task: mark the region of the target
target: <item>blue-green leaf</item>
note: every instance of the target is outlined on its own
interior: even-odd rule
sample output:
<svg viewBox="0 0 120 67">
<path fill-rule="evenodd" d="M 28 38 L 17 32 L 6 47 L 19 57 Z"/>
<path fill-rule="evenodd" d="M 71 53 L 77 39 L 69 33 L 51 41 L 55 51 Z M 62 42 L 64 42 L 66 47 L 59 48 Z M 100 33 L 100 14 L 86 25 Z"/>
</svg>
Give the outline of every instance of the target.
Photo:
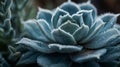
<svg viewBox="0 0 120 67">
<path fill-rule="evenodd" d="M 49 48 L 54 49 L 54 51 L 64 53 L 70 53 L 77 52 L 82 50 L 82 46 L 78 45 L 67 45 L 55 44 L 49 44 Z"/>
<path fill-rule="evenodd" d="M 120 31 L 120 25 L 119 24 L 115 24 L 114 27 Z"/>
<path fill-rule="evenodd" d="M 111 25 L 115 23 L 117 19 L 117 17 L 120 15 L 118 14 L 117 14 L 108 13 L 104 14 L 98 17 L 100 18 L 106 23 L 111 22 Z"/>
<path fill-rule="evenodd" d="M 50 41 L 44 36 L 44 35 L 40 29 L 37 23 L 36 22 L 38 21 L 34 20 L 31 20 L 24 22 L 24 32 L 23 30 L 24 34 L 24 37 L 30 38 L 31 39 L 38 40 L 46 42 Z"/>
<path fill-rule="evenodd" d="M 98 50 L 92 50 L 84 51 L 72 56 L 71 59 L 76 62 L 80 63 L 88 61 L 90 61 L 98 59 L 99 60 L 101 56 L 105 54 L 106 53 L 106 49 L 100 49 Z"/>
<path fill-rule="evenodd" d="M 58 21 L 61 15 L 62 16 L 68 14 L 67 12 L 59 8 L 58 7 L 52 17 L 51 21 L 52 21 L 53 28 L 56 28 L 57 26 Z"/>
<path fill-rule="evenodd" d="M 50 11 L 45 9 L 39 8 L 39 10 L 37 14 L 37 19 L 43 19 L 47 21 L 49 25 L 53 25 L 51 24 L 52 12 Z"/>
<path fill-rule="evenodd" d="M 63 3 L 60 7 L 62 9 L 66 11 L 67 13 L 68 11 L 70 15 L 71 15 L 79 11 L 81 9 L 79 8 L 78 7 L 75 3 L 71 2 L 67 2 Z"/>
<path fill-rule="evenodd" d="M 57 42 L 61 44 L 66 44 L 67 45 L 72 44 L 76 44 L 76 42 L 74 38 L 71 34 L 68 33 L 63 30 L 59 29 L 54 29 L 52 32 L 53 35 L 56 41 Z"/>
<path fill-rule="evenodd" d="M 101 19 L 97 19 L 90 29 L 87 35 L 81 42 L 83 43 L 87 42 L 91 40 L 96 36 L 94 35 L 97 35 L 102 28 L 103 28 L 104 24 Z"/>
<path fill-rule="evenodd" d="M 46 67 L 70 67 L 71 64 L 70 61 L 68 61 L 67 57 L 59 55 L 41 55 L 37 58 L 37 62 L 39 66 Z"/>
<path fill-rule="evenodd" d="M 72 34 L 79 28 L 79 25 L 76 24 L 71 22 L 71 21 L 68 20 L 68 21 L 61 25 L 60 28 L 66 32 Z"/>
<path fill-rule="evenodd" d="M 107 49 L 107 53 L 103 56 L 102 56 L 100 61 L 103 62 L 109 62 L 107 61 L 111 62 L 109 61 L 114 61 L 120 57 L 120 46 L 118 45 L 119 46 L 109 47 Z"/>
<path fill-rule="evenodd" d="M 80 26 L 84 23 L 83 18 L 83 14 L 74 14 L 72 15 L 73 21 L 74 19 L 79 26 Z"/>
<path fill-rule="evenodd" d="M 26 38 L 24 38 L 22 39 L 15 44 L 20 44 L 25 45 L 28 49 L 31 48 L 30 50 L 34 50 L 39 52 L 48 53 L 53 53 L 54 51 L 48 47 L 48 45 L 40 41 L 37 41 Z"/>
<path fill-rule="evenodd" d="M 24 55 L 23 53 L 20 59 L 17 63 L 17 65 L 22 65 L 29 64 L 36 63 L 37 59 L 37 58 L 39 55 L 39 53 L 37 53 L 30 51 L 31 52 L 26 52 Z"/>
<path fill-rule="evenodd" d="M 108 14 L 101 15 L 100 17 L 103 21 L 105 24 L 105 25 L 102 31 L 104 31 L 108 30 L 108 29 L 113 27 L 117 20 L 117 16 L 118 18 L 119 14 L 112 14 L 108 13 Z"/>
<path fill-rule="evenodd" d="M 83 14 L 83 18 L 84 24 L 90 27 L 92 26 L 93 22 L 92 12 L 94 11 L 91 10 L 82 10 L 77 13 L 79 14 Z"/>
<path fill-rule="evenodd" d="M 80 40 L 84 38 L 88 33 L 89 29 L 89 27 L 83 24 L 83 25 L 76 30 L 73 34 L 73 35 L 75 39 L 75 40 L 80 42 Z"/>
<path fill-rule="evenodd" d="M 106 46 L 110 46 L 111 44 L 110 45 L 111 42 L 109 41 L 112 41 L 118 37 L 120 37 L 120 31 L 116 30 L 118 29 L 112 28 L 114 29 L 110 29 L 103 33 L 94 37 L 94 38 L 91 42 L 86 45 L 86 48 L 96 49 L 97 48 L 101 48 Z M 110 42 L 110 43 L 109 44 L 109 42 Z M 114 43 L 114 45 L 115 45 L 115 44 Z"/>
<path fill-rule="evenodd" d="M 39 27 L 39 28 L 44 35 L 45 37 L 46 35 L 46 39 L 47 37 L 50 41 L 54 41 L 53 36 L 51 34 L 51 29 L 48 23 L 44 20 L 37 20 L 36 24 L 37 23 Z"/>
<path fill-rule="evenodd" d="M 92 16 L 94 20 L 96 19 L 97 15 L 97 9 L 89 2 L 85 3 L 80 4 L 81 11 L 82 10 L 94 10 L 92 12 Z"/>
</svg>

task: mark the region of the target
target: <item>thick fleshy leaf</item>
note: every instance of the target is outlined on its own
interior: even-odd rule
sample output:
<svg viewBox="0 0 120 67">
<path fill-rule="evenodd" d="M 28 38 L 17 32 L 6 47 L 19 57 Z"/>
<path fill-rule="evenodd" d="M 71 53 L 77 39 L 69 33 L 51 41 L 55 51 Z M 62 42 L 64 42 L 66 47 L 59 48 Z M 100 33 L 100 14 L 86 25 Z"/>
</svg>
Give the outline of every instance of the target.
<svg viewBox="0 0 120 67">
<path fill-rule="evenodd" d="M 79 28 L 79 25 L 76 24 L 71 22 L 71 21 L 68 20 L 68 21 L 61 25 L 60 28 L 66 32 L 72 34 Z"/>
<path fill-rule="evenodd" d="M 106 44 L 110 44 L 108 45 L 112 46 L 116 45 L 120 43 L 120 33 L 117 37 L 112 40 L 111 40 Z"/>
<path fill-rule="evenodd" d="M 46 53 L 50 53 L 55 52 L 53 50 L 48 47 L 48 45 L 42 42 L 28 39 L 29 38 L 25 38 L 21 39 L 18 43 L 17 41 L 17 44 L 22 44 L 26 46 L 28 48 L 32 48 L 29 50 L 34 50 L 40 52 Z"/>
<path fill-rule="evenodd" d="M 75 40 L 80 42 L 80 40 L 84 38 L 88 33 L 89 29 L 89 27 L 83 24 L 83 25 L 76 30 L 73 34 L 73 35 L 75 39 Z"/>
<path fill-rule="evenodd" d="M 53 25 L 51 24 L 52 12 L 50 11 L 45 9 L 39 8 L 39 10 L 37 14 L 37 19 L 43 19 L 47 21 L 49 25 Z"/>
<path fill-rule="evenodd" d="M 39 27 L 39 28 L 44 35 L 45 37 L 46 35 L 46 39 L 47 37 L 50 41 L 54 41 L 53 37 L 51 33 L 51 29 L 48 23 L 44 20 L 37 20 L 36 24 L 37 23 Z"/>
<path fill-rule="evenodd" d="M 109 62 L 107 61 L 111 62 L 109 61 L 114 61 L 120 57 L 120 46 L 118 45 L 119 46 L 109 47 L 107 49 L 107 53 L 103 56 L 102 56 L 100 61 L 103 62 Z"/>
<path fill-rule="evenodd" d="M 92 10 L 82 10 L 77 13 L 79 14 L 83 14 L 83 18 L 84 24 L 90 27 L 91 27 L 93 23 Z"/>
<path fill-rule="evenodd" d="M 97 15 L 97 9 L 94 7 L 96 6 L 94 6 L 89 2 L 85 3 L 80 4 L 80 5 L 81 10 L 94 10 L 92 12 L 92 16 L 94 20 L 96 19 Z"/>
<path fill-rule="evenodd" d="M 68 61 L 67 57 L 59 55 L 60 54 L 56 55 L 52 55 L 54 54 L 50 55 L 41 55 L 37 58 L 37 62 L 39 66 L 46 67 L 70 67 L 71 64 L 70 61 Z"/>
<path fill-rule="evenodd" d="M 80 26 L 84 23 L 83 18 L 83 14 L 74 14 L 72 15 L 73 21 L 74 19 L 79 26 Z"/>
<path fill-rule="evenodd" d="M 76 42 L 74 38 L 71 34 L 68 33 L 63 30 L 59 29 L 54 29 L 52 32 L 53 35 L 56 41 L 57 42 L 61 44 L 65 44 L 67 45 L 74 44 L 72 45 L 76 44 Z"/>
<path fill-rule="evenodd" d="M 47 39 L 39 28 L 38 24 L 36 22 L 38 21 L 34 20 L 30 20 L 25 22 L 24 23 L 24 31 L 23 31 L 24 33 L 24 37 L 30 38 L 31 39 L 38 40 L 46 42 L 50 41 Z"/>
<path fill-rule="evenodd" d="M 58 21 L 61 15 L 62 16 L 68 14 L 67 12 L 59 8 L 58 7 L 52 17 L 51 21 L 52 21 L 53 28 L 56 28 L 57 26 Z"/>
<path fill-rule="evenodd" d="M 119 24 L 115 24 L 114 27 L 118 29 L 120 32 L 120 25 Z"/>
<path fill-rule="evenodd" d="M 105 23 L 109 22 L 113 22 L 112 23 L 111 25 L 116 22 L 117 18 L 120 14 L 117 14 L 107 13 L 102 15 L 98 18 L 101 18 Z"/>
<path fill-rule="evenodd" d="M 74 14 L 80 10 L 81 9 L 77 6 L 78 5 L 72 2 L 66 2 L 64 3 L 59 7 L 69 13 L 70 15 Z"/>
<path fill-rule="evenodd" d="M 71 18 L 73 17 L 68 14 L 65 15 L 60 17 L 57 24 L 57 27 L 61 26 L 63 24 L 69 20 L 70 21 L 73 23 L 76 23 L 75 20 L 74 20 Z"/>
<path fill-rule="evenodd" d="M 106 49 L 100 49 L 98 50 L 90 50 L 81 52 L 78 54 L 72 56 L 71 59 L 76 62 L 80 63 L 88 61 L 97 60 L 99 60 L 101 56 L 105 54 L 106 53 Z"/>
<path fill-rule="evenodd" d="M 120 37 L 120 31 L 116 30 L 118 29 L 112 28 L 114 29 L 110 29 L 103 33 L 99 35 L 98 35 L 95 37 L 94 38 L 91 42 L 86 45 L 86 48 L 94 49 L 101 48 L 106 46 L 110 46 L 112 44 L 110 44 L 112 40 L 113 42 L 115 38 L 116 39 L 118 37 Z"/>
<path fill-rule="evenodd" d="M 105 25 L 102 31 L 104 31 L 108 30 L 108 29 L 113 27 L 117 20 L 117 16 L 118 18 L 119 14 L 103 14 L 105 15 L 101 15 L 100 17 L 103 21 L 105 24 Z"/>
<path fill-rule="evenodd" d="M 31 52 L 26 52 L 24 55 L 23 53 L 20 59 L 17 63 L 17 65 L 21 65 L 28 64 L 36 63 L 37 59 L 37 58 L 39 55 L 39 53 Z"/>
<path fill-rule="evenodd" d="M 87 36 L 80 42 L 85 43 L 93 39 L 95 36 L 96 35 L 100 32 L 104 25 L 104 24 L 101 19 L 97 19 L 90 29 L 87 35 Z"/>
<path fill-rule="evenodd" d="M 77 52 L 82 50 L 82 46 L 78 45 L 74 46 L 76 45 L 67 45 L 55 44 L 49 44 L 49 48 L 54 49 L 54 51 L 64 53 L 70 53 Z"/>
</svg>

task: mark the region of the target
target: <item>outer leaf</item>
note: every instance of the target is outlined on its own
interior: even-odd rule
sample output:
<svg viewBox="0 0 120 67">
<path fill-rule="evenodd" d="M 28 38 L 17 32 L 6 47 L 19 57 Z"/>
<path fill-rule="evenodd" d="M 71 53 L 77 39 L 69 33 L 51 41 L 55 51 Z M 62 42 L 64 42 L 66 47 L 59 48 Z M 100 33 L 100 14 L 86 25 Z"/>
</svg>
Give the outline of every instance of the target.
<svg viewBox="0 0 120 67">
<path fill-rule="evenodd" d="M 76 4 L 72 2 L 68 2 L 64 3 L 59 7 L 69 13 L 71 15 L 79 11 L 80 10 Z"/>
<path fill-rule="evenodd" d="M 99 17 L 104 21 L 105 25 L 102 31 L 104 31 L 108 30 L 108 29 L 113 27 L 117 20 L 117 16 L 118 18 L 119 14 L 114 15 L 116 14 L 105 14 Z"/>
<path fill-rule="evenodd" d="M 28 64 L 36 63 L 37 59 L 37 58 L 39 55 L 39 53 L 31 52 L 26 52 L 24 55 L 23 53 L 20 59 L 17 63 L 17 65 L 21 65 Z"/>
<path fill-rule="evenodd" d="M 117 19 L 117 17 L 120 15 L 118 14 L 107 13 L 100 16 L 100 18 L 106 23 L 111 22 L 111 25 L 115 23 Z"/>
<path fill-rule="evenodd" d="M 115 24 L 114 27 L 118 29 L 120 32 L 120 25 L 119 24 Z"/>
<path fill-rule="evenodd" d="M 61 44 L 66 44 L 67 45 L 72 44 L 76 44 L 76 42 L 73 36 L 70 34 L 60 29 L 56 29 L 52 31 L 52 33 L 56 41 L 57 42 Z"/>
<path fill-rule="evenodd" d="M 82 46 L 78 45 L 74 46 L 75 45 L 71 46 L 73 45 L 67 45 L 55 44 L 49 44 L 49 48 L 54 49 L 54 51 L 62 53 L 70 53 L 77 52 L 82 50 Z"/>
<path fill-rule="evenodd" d="M 100 32 L 104 25 L 104 24 L 101 19 L 97 19 L 96 21 L 92 26 L 89 31 L 87 35 L 81 42 L 84 43 L 89 41 L 93 39 L 95 36 L 96 35 Z"/>
<path fill-rule="evenodd" d="M 70 63 L 71 64 L 68 60 L 67 57 L 63 56 L 63 57 L 60 55 L 41 55 L 37 58 L 37 62 L 39 66 L 46 67 L 70 67 Z"/>
<path fill-rule="evenodd" d="M 88 48 L 93 49 L 101 48 L 106 46 L 110 46 L 111 44 L 109 42 L 117 38 L 118 37 L 120 37 L 120 31 L 117 31 L 119 30 L 112 28 L 114 29 L 111 29 L 95 37 L 92 41 L 93 42 L 91 42 L 85 46 Z"/>
<path fill-rule="evenodd" d="M 50 41 L 54 41 L 53 36 L 51 34 L 51 30 L 49 24 L 46 24 L 48 23 L 44 20 L 38 20 L 36 23 L 38 24 L 39 28 L 44 35 L 45 37 L 46 35 L 46 39 L 47 37 Z"/>
<path fill-rule="evenodd" d="M 38 40 L 46 42 L 50 41 L 44 36 L 44 35 L 40 29 L 37 23 L 36 22 L 38 21 L 34 20 L 31 20 L 24 22 L 24 32 L 23 30 L 24 34 L 24 37 L 30 38 L 31 39 Z"/>
<path fill-rule="evenodd" d="M 97 50 L 89 51 L 91 50 L 81 52 L 78 54 L 72 56 L 71 59 L 74 61 L 79 63 L 93 60 L 100 59 L 100 57 L 106 53 L 106 49 L 99 49 L 101 50 Z"/>
<path fill-rule="evenodd" d="M 110 62 L 114 61 L 120 57 L 120 46 L 118 45 L 119 46 L 109 47 L 107 48 L 107 52 L 108 51 L 105 55 L 101 57 L 101 62 Z"/>
<path fill-rule="evenodd" d="M 23 39 L 16 43 L 18 44 L 22 44 L 29 48 L 34 49 L 36 51 L 42 52 L 45 53 L 50 53 L 55 52 L 53 50 L 48 47 L 48 45 L 42 42 L 28 39 L 27 38 L 23 38 Z"/>
</svg>

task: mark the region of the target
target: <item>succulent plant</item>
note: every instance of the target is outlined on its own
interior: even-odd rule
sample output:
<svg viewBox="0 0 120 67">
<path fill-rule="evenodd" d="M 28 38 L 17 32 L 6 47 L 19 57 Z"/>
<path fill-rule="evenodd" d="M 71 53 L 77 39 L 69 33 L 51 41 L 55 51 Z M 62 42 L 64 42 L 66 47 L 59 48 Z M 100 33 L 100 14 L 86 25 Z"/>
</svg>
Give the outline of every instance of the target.
<svg viewBox="0 0 120 67">
<path fill-rule="evenodd" d="M 10 0 L 0 0 L 0 67 L 52 67 L 90 67 L 88 66 L 95 67 L 119 67 L 120 65 L 120 25 L 119 25 L 115 23 L 119 14 L 114 14 L 110 13 L 104 14 L 100 16 L 97 15 L 97 11 L 95 7 L 88 1 L 87 3 L 77 4 L 73 2 L 69 1 L 64 3 L 57 8 L 52 11 L 45 9 L 40 8 L 37 15 L 36 19 L 32 19 L 23 23 L 24 27 L 23 35 L 23 39 L 19 40 L 21 36 L 22 25 L 20 20 L 23 15 L 20 16 L 19 14 L 25 6 L 28 1 L 28 0 L 21 1 L 15 0 L 14 1 Z M 18 45 L 14 45 L 18 40 L 17 44 L 20 44 Z M 22 4 L 18 4 L 18 2 L 22 2 Z M 27 18 L 22 18 L 25 19 Z"/>
<path fill-rule="evenodd" d="M 1 42 L 0 47 L 1 45 L 0 49 L 1 48 L 5 49 L 1 46 L 6 46 L 6 45 L 11 43 L 12 42 L 15 35 L 15 33 L 13 27 L 11 25 L 11 9 L 10 11 L 11 4 L 11 0 L 6 1 L 8 0 L 1 0 L 0 3 L 0 44 Z"/>
<path fill-rule="evenodd" d="M 100 16 L 97 15 L 97 11 L 95 7 L 88 1 L 87 3 L 77 4 L 69 0 L 69 1 L 64 3 L 57 8 L 52 11 L 45 9 L 39 8 L 39 10 L 36 19 L 29 20 L 25 22 L 24 23 L 24 33 L 23 38 L 19 41 L 16 43 L 27 48 L 29 51 L 24 54 L 23 54 L 18 63 L 18 64 L 25 63 L 23 64 L 28 64 L 37 63 L 39 66 L 44 67 L 109 67 L 107 66 L 115 67 L 119 66 L 120 60 L 120 45 L 119 47 L 120 41 L 120 26 L 117 24 L 116 23 L 117 17 L 120 15 L 118 14 L 107 13 Z"/>
<path fill-rule="evenodd" d="M 15 29 L 14 29 L 12 24 L 13 24 L 12 20 L 12 16 L 13 16 L 11 12 L 11 7 L 13 3 L 13 1 L 11 0 L 0 0 L 0 67 L 10 67 L 10 66 L 15 64 L 16 60 L 18 60 L 18 58 L 19 58 L 21 53 L 17 51 L 17 49 L 11 46 L 16 46 L 12 44 L 14 44 L 16 40 L 15 35 L 16 37 L 16 33 Z"/>
</svg>

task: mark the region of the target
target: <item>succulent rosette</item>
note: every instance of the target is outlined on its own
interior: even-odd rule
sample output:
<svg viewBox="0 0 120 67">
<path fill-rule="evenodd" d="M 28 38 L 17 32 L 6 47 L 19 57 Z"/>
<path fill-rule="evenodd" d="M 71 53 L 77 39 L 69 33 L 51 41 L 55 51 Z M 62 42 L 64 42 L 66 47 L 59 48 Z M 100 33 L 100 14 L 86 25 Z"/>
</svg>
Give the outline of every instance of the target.
<svg viewBox="0 0 120 67">
<path fill-rule="evenodd" d="M 69 1 L 64 3 L 52 11 L 46 9 L 42 9 L 40 8 L 37 15 L 37 18 L 32 20 L 26 21 L 24 24 L 24 34 L 23 39 L 22 39 L 16 44 L 20 44 L 28 48 L 30 50 L 22 56 L 18 64 L 24 63 L 27 64 L 32 63 L 36 63 L 40 66 L 45 67 L 89 67 L 89 65 L 92 67 L 97 67 L 104 66 L 108 64 L 109 62 L 112 63 L 116 62 L 116 65 L 119 61 L 118 60 L 120 56 L 120 51 L 119 47 L 120 39 L 120 26 L 116 24 L 117 16 L 118 18 L 119 14 L 113 14 L 109 13 L 101 15 L 102 16 L 97 16 L 97 11 L 96 9 L 90 2 L 79 4 L 74 3 L 74 2 Z"/>
</svg>

